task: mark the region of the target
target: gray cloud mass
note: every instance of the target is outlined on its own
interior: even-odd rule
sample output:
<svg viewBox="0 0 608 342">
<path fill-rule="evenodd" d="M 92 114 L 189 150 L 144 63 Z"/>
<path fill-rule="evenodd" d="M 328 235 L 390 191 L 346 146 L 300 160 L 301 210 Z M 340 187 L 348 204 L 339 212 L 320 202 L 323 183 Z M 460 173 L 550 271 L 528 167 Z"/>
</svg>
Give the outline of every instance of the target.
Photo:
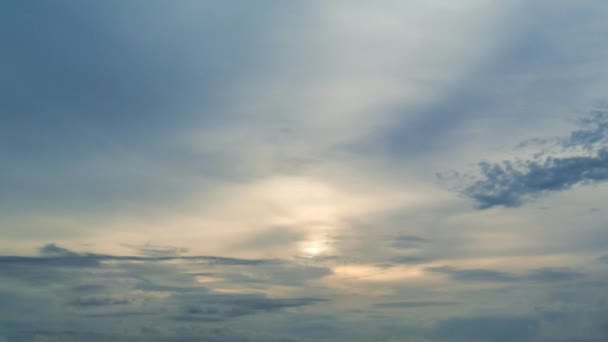
<svg viewBox="0 0 608 342">
<path fill-rule="evenodd" d="M 481 178 L 465 188 L 463 192 L 477 203 L 478 208 L 485 209 L 496 206 L 519 207 L 528 199 L 532 199 L 551 192 L 563 191 L 579 184 L 592 184 L 608 180 L 608 149 L 605 145 L 608 122 L 608 115 L 605 111 L 593 115 L 585 122 L 591 122 L 596 127 L 586 130 L 574 130 L 569 137 L 561 142 L 563 146 L 570 148 L 581 147 L 585 150 L 598 149 L 589 155 L 579 155 L 564 157 L 550 155 L 542 160 L 506 161 L 499 163 L 483 162 L 479 164 L 481 174 Z"/>
</svg>

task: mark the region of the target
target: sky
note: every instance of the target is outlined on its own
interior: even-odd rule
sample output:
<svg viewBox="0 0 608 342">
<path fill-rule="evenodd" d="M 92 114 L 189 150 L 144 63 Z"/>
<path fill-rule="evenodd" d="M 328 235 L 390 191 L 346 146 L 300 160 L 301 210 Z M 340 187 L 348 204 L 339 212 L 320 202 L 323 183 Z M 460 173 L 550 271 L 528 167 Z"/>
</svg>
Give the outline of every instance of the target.
<svg viewBox="0 0 608 342">
<path fill-rule="evenodd" d="M 0 7 L 0 342 L 42 341 L 379 342 L 598 342 L 608 340 L 608 131 L 608 2 L 600 0 L 410 0 L 204 1 L 182 0 L 31 1 L 5 0 Z"/>
</svg>

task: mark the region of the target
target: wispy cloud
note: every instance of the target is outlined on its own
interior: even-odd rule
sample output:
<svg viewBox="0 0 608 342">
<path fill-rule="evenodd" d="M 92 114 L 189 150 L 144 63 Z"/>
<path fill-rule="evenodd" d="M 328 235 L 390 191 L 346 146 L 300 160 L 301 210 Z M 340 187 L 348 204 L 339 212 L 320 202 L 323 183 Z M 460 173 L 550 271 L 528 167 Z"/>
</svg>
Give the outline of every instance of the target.
<svg viewBox="0 0 608 342">
<path fill-rule="evenodd" d="M 98 266 L 100 262 L 107 261 L 122 261 L 159 262 L 174 261 L 178 260 L 187 261 L 197 261 L 206 262 L 211 264 L 232 265 L 257 265 L 267 263 L 275 263 L 280 261 L 271 259 L 243 259 L 226 257 L 193 255 L 189 256 L 177 256 L 173 255 L 157 256 L 116 255 L 89 253 L 77 253 L 53 244 L 49 244 L 41 247 L 41 252 L 42 256 L 0 256 L 0 264 L 48 264 L 58 266 Z"/>
<path fill-rule="evenodd" d="M 413 308 L 434 307 L 438 307 L 456 305 L 461 304 L 460 302 L 448 301 L 400 301 L 396 302 L 375 303 L 373 307 L 380 308 L 402 309 Z"/>
<path fill-rule="evenodd" d="M 551 267 L 534 269 L 523 274 L 519 274 L 497 270 L 489 269 L 462 269 L 445 266 L 427 268 L 430 271 L 449 275 L 453 280 L 480 282 L 513 282 L 517 281 L 530 282 L 546 282 L 575 281 L 585 279 L 585 274 L 579 271 L 563 267 Z"/>
</svg>

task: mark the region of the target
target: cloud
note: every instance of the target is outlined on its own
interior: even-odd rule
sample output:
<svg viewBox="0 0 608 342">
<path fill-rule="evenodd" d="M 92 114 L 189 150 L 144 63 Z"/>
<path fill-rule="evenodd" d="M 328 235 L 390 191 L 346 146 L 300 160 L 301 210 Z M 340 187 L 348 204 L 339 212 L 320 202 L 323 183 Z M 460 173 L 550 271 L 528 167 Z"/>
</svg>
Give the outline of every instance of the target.
<svg viewBox="0 0 608 342">
<path fill-rule="evenodd" d="M 247 334 L 227 328 L 221 329 L 198 329 L 196 330 L 184 329 L 176 331 L 168 336 L 153 329 L 147 329 L 142 335 L 134 335 L 133 333 L 119 332 L 114 333 L 108 332 L 88 332 L 75 330 L 59 329 L 34 329 L 17 333 L 7 334 L 9 341 L 58 342 L 79 342 L 83 341 L 100 342 L 122 341 L 129 342 L 200 342 L 203 335 L 205 342 L 297 342 L 301 340 L 285 337 L 262 333 L 257 334 L 251 333 Z"/>
<path fill-rule="evenodd" d="M 59 0 L 52 3 L 3 2 L 1 9 L 3 58 L 0 100 L 0 188 L 7 201 L 1 201 L 0 330 L 8 341 L 265 341 L 495 341 L 490 332 L 522 330 L 523 314 L 541 305 L 554 312 L 568 304 L 596 308 L 604 292 L 583 287 L 581 279 L 602 280 L 596 262 L 579 271 L 567 268 L 534 268 L 541 264 L 574 265 L 589 252 L 587 226 L 603 227 L 605 212 L 575 214 L 575 205 L 555 215 L 529 210 L 470 211 L 468 198 L 480 206 L 521 205 L 538 196 L 604 180 L 575 167 L 602 169 L 607 119 L 598 113 L 561 138 L 541 138 L 524 145 L 537 156 L 505 165 L 491 155 L 477 188 L 470 182 L 465 202 L 435 186 L 433 172 L 481 160 L 480 153 L 547 132 L 550 136 L 567 114 L 585 107 L 590 97 L 606 95 L 606 6 L 601 0 L 583 4 L 567 1 L 424 0 L 267 2 L 225 2 L 113 0 L 91 4 Z M 571 304 L 548 297 L 555 288 L 577 292 Z M 569 322 L 563 325 L 582 335 L 589 332 Z M 34 255 L 25 251 L 50 240 Z M 309 248 L 313 257 L 293 260 Z"/>
<path fill-rule="evenodd" d="M 289 331 L 293 333 L 293 335 L 317 341 L 320 340 L 329 340 L 334 339 L 342 334 L 341 329 L 334 324 L 336 323 L 326 319 L 325 321 L 300 322 L 293 323 L 289 325 Z"/>
<path fill-rule="evenodd" d="M 415 248 L 427 244 L 431 242 L 429 239 L 418 236 L 412 235 L 399 235 L 392 240 L 392 246 L 398 248 Z"/>
<path fill-rule="evenodd" d="M 424 257 L 414 256 L 399 256 L 391 258 L 391 262 L 398 264 L 420 264 L 428 262 L 432 260 L 432 259 Z"/>
<path fill-rule="evenodd" d="M 546 157 L 542 157 L 546 150 L 536 153 L 536 159 L 511 161 L 507 160 L 497 163 L 483 162 L 478 165 L 481 175 L 479 179 L 470 184 L 463 190 L 464 194 L 475 201 L 479 209 L 487 209 L 495 206 L 514 207 L 519 207 L 527 200 L 536 198 L 548 193 L 567 190 L 578 184 L 592 184 L 608 180 L 608 149 L 605 145 L 608 131 L 608 112 L 600 111 L 580 121 L 592 126 L 591 128 L 572 131 L 569 137 L 552 142 L 552 146 L 556 148 L 565 148 L 567 152 L 575 155 L 564 155 L 554 152 Z M 576 148 L 583 148 L 582 152 Z"/>
<path fill-rule="evenodd" d="M 581 147 L 584 149 L 589 150 L 595 147 L 600 146 L 608 142 L 608 111 L 604 110 L 593 110 L 589 117 L 580 120 L 581 123 L 587 127 L 572 132 L 568 138 L 561 140 L 561 145 L 565 148 L 572 148 Z"/>
<path fill-rule="evenodd" d="M 306 306 L 326 301 L 325 299 L 308 297 L 296 298 L 269 298 L 265 296 L 252 294 L 241 294 L 221 295 L 217 294 L 197 297 L 187 296 L 187 301 L 191 303 L 183 308 L 181 314 L 172 317 L 174 320 L 183 321 L 217 322 L 238 317 L 263 313 L 273 312 L 289 308 L 294 308 Z M 200 305 L 194 304 L 201 301 Z"/>
<path fill-rule="evenodd" d="M 447 301 L 398 301 L 394 302 L 386 302 L 373 304 L 375 308 L 386 308 L 391 309 L 410 308 L 433 307 L 449 306 L 462 304 L 461 302 Z"/>
<path fill-rule="evenodd" d="M 162 246 L 146 244 L 146 245 L 138 249 L 139 253 L 140 253 L 146 256 L 153 257 L 179 256 L 180 255 L 188 252 L 188 248 L 184 248 L 169 246 Z"/>
<path fill-rule="evenodd" d="M 522 170 L 516 169 L 515 165 L 506 161 L 501 164 L 480 163 L 480 167 L 483 179 L 477 181 L 465 189 L 464 193 L 477 202 L 478 208 L 485 209 L 496 206 L 515 207 L 521 206 L 525 199 L 536 197 L 545 193 L 566 190 L 577 184 L 599 182 L 608 180 L 608 149 L 602 149 L 594 156 L 586 156 L 555 158 L 549 158 L 542 162 L 532 161 L 524 162 Z"/>
<path fill-rule="evenodd" d="M 78 293 L 90 293 L 99 292 L 107 288 L 105 286 L 101 284 L 83 284 L 81 285 L 75 286 L 70 289 L 71 292 Z"/>
<path fill-rule="evenodd" d="M 54 244 L 48 244 L 40 248 L 41 256 L 15 258 L 10 256 L 1 257 L 0 278 L 3 287 L 13 288 L 12 292 L 0 292 L 6 310 L 0 316 L 0 329 L 6 332 L 9 340 L 28 340 L 36 338 L 63 341 L 95 340 L 104 341 L 159 341 L 200 340 L 200 336 L 208 337 L 204 330 L 223 322 L 246 316 L 262 319 L 263 314 L 308 307 L 329 301 L 317 296 L 254 293 L 249 284 L 229 275 L 277 272 L 271 277 L 262 276 L 268 289 L 281 284 L 290 284 L 292 291 L 299 292 L 301 283 L 296 270 L 274 261 L 267 263 L 253 263 L 231 258 L 226 259 L 206 256 L 182 257 L 120 256 L 73 251 Z M 240 333 L 236 332 L 217 335 L 217 341 L 279 341 L 281 337 L 270 334 Z M 198 275 L 214 275 L 235 292 L 216 291 L 200 284 L 196 281 Z M 123 335 L 119 327 L 125 325 L 135 329 L 157 323 L 159 333 L 153 336 L 143 333 Z M 72 331 L 53 330 L 64 321 L 79 321 Z M 302 273 L 309 279 L 322 276 L 328 272 L 311 266 L 311 271 Z M 34 279 L 33 274 L 45 280 L 22 284 L 14 280 Z M 72 264 L 71 260 L 96 260 L 95 264 Z M 48 322 L 51 313 L 61 318 Z M 178 327 L 188 327 L 191 331 L 178 331 Z"/>
<path fill-rule="evenodd" d="M 467 281 L 496 282 L 508 282 L 517 280 L 517 277 L 509 273 L 500 271 L 485 269 L 456 269 L 449 267 L 432 267 L 426 269 L 434 272 L 441 273 L 449 275 L 452 278 L 456 280 Z"/>
<path fill-rule="evenodd" d="M 97 267 L 102 262 L 106 261 L 125 262 L 135 261 L 140 262 L 157 262 L 182 261 L 203 261 L 210 264 L 227 265 L 247 265 L 252 266 L 279 262 L 279 260 L 273 259 L 245 259 L 225 257 L 197 255 L 186 256 L 172 255 L 152 256 L 118 255 L 87 253 L 77 253 L 58 246 L 54 244 L 49 244 L 44 246 L 40 249 L 42 254 L 47 256 L 0 256 L 0 264 L 33 264 L 55 266 L 64 266 Z"/>
<path fill-rule="evenodd" d="M 533 318 L 513 316 L 481 316 L 477 317 L 453 318 L 441 321 L 437 324 L 432 335 L 436 338 L 448 341 L 474 341 L 497 342 L 526 341 L 534 340 L 539 333 L 540 326 L 539 321 Z"/>
<path fill-rule="evenodd" d="M 91 307 L 111 306 L 116 305 L 126 305 L 131 302 L 127 299 L 121 298 L 103 297 L 84 297 L 80 298 L 77 298 L 68 302 L 69 305 L 77 307 L 84 307 L 82 308 Z"/>
<path fill-rule="evenodd" d="M 42 256 L 38 257 L 20 256 L 14 256 L 7 255 L 3 256 L 0 256 L 0 264 L 11 265 L 44 265 L 60 267 L 95 267 L 99 266 L 99 259 L 89 256 L 52 256 L 46 257 Z"/>
<path fill-rule="evenodd" d="M 253 236 L 246 238 L 237 245 L 238 249 L 252 250 L 253 249 L 266 249 L 275 248 L 279 246 L 288 246 L 298 241 L 302 240 L 306 237 L 304 231 L 299 231 L 289 227 L 272 227 L 267 229 L 255 232 Z"/>
<path fill-rule="evenodd" d="M 491 27 L 491 37 L 496 44 L 486 44 L 485 55 L 472 65 L 452 83 L 442 89 L 432 100 L 420 106 L 410 106 L 401 110 L 418 115 L 402 115 L 403 121 L 392 125 L 387 136 L 385 131 L 379 139 L 389 140 L 386 144 L 393 157 L 403 158 L 408 168 L 412 167 L 412 158 L 423 154 L 431 164 L 436 158 L 447 159 L 462 157 L 463 144 L 477 151 L 500 140 L 505 141 L 537 124 L 540 129 L 547 129 L 544 120 L 551 123 L 605 96 L 607 81 L 604 71 L 606 48 L 594 38 L 600 32 L 605 35 L 608 31 L 601 18 L 607 13 L 607 5 L 596 3 L 590 6 L 565 1 L 553 2 L 508 2 L 517 6 L 496 7 L 509 16 L 496 18 L 496 26 Z M 422 163 L 422 173 L 427 170 L 427 163 Z M 489 1 L 493 6 L 497 6 L 497 2 Z M 523 119 L 527 125 L 520 125 Z M 437 156 L 430 160 L 429 155 Z"/>
<path fill-rule="evenodd" d="M 430 271 L 449 275 L 452 279 L 462 281 L 487 282 L 514 282 L 518 281 L 537 282 L 563 282 L 580 280 L 586 277 L 584 273 L 563 267 L 551 267 L 539 268 L 531 270 L 522 274 L 518 274 L 496 270 L 488 269 L 460 269 L 447 266 L 441 266 L 439 267 L 430 267 L 426 269 Z"/>
<path fill-rule="evenodd" d="M 540 268 L 531 271 L 526 275 L 526 279 L 528 279 L 532 281 L 551 282 L 578 280 L 585 277 L 584 273 L 573 270 L 566 268 Z"/>
<path fill-rule="evenodd" d="M 45 245 L 40 248 L 39 251 L 41 255 L 53 256 L 68 257 L 74 257 L 79 255 L 65 248 L 58 246 L 54 243 L 50 243 L 50 244 Z"/>
<path fill-rule="evenodd" d="M 151 316 L 156 314 L 152 312 L 130 311 L 111 311 L 113 312 L 108 312 L 90 313 L 84 314 L 83 317 L 101 319 L 99 318 L 119 319 L 127 317 L 144 316 Z"/>
</svg>

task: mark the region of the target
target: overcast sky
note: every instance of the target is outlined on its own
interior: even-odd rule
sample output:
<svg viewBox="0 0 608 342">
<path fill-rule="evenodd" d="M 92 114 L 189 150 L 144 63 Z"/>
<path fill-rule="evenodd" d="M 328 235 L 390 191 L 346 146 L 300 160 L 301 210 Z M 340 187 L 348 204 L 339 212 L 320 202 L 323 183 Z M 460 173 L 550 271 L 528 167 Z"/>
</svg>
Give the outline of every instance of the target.
<svg viewBox="0 0 608 342">
<path fill-rule="evenodd" d="M 367 0 L 250 1 L 70 0 L 38 1 L 8 0 L 0 2 L 0 342 L 42 341 L 381 342 L 415 341 L 462 342 L 598 342 L 608 340 L 608 4 L 601 0 Z"/>
</svg>

